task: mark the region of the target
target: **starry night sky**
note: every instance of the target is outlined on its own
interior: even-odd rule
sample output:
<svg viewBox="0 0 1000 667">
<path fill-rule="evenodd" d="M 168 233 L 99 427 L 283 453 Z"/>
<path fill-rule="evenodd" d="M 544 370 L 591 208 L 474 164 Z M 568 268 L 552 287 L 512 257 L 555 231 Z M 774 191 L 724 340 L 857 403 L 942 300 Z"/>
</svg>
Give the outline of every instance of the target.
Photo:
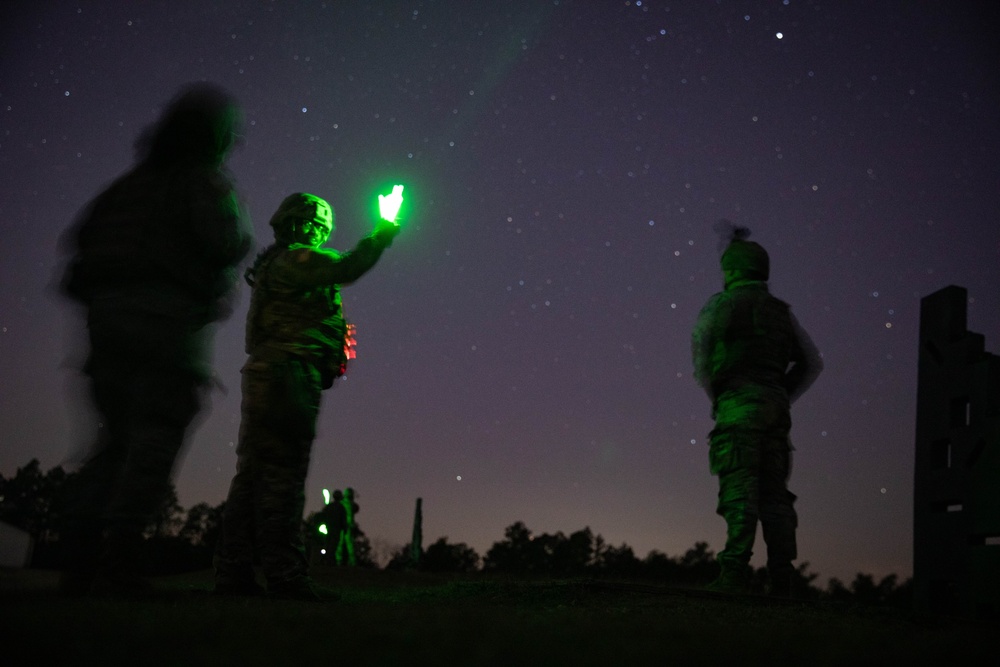
<svg viewBox="0 0 1000 667">
<path fill-rule="evenodd" d="M 911 573 L 912 487 L 919 301 L 949 283 L 969 289 L 969 325 L 996 352 L 1000 338 L 1000 232 L 996 13 L 971 2 L 444 0 L 365 2 L 149 2 L 5 2 L 0 9 L 0 472 L 8 476 L 35 456 L 45 468 L 75 465 L 92 426 L 78 367 L 83 341 L 79 313 L 51 289 L 62 263 L 57 240 L 88 200 L 133 163 L 132 141 L 183 83 L 217 81 L 240 99 L 247 121 L 245 144 L 229 162 L 262 247 L 271 241 L 268 217 L 290 191 L 309 191 L 331 200 L 339 216 L 333 246 L 347 250 L 372 227 L 375 195 L 403 182 L 409 210 L 402 233 L 373 272 L 344 290 L 345 309 L 358 328 L 358 357 L 345 380 L 326 393 L 308 486 L 308 511 L 320 509 L 323 488 L 355 487 L 360 495 L 359 523 L 380 551 L 409 541 L 415 498 L 423 497 L 425 543 L 444 536 L 484 552 L 518 519 L 536 533 L 590 528 L 615 545 L 626 541 L 641 558 L 654 548 L 676 557 L 699 540 L 721 549 L 725 524 L 714 512 L 717 482 L 707 471 L 708 400 L 691 378 L 690 332 L 699 309 L 722 286 L 714 224 L 722 217 L 749 227 L 772 256 L 771 292 L 788 301 L 823 353 L 827 370 L 793 409 L 795 457 L 791 488 L 798 495 L 800 559 L 822 578 Z M 217 334 L 215 365 L 220 384 L 174 479 L 182 506 L 223 501 L 234 471 L 247 288 L 242 287 L 237 311 Z M 763 565 L 762 542 L 752 562 Z"/>
</svg>

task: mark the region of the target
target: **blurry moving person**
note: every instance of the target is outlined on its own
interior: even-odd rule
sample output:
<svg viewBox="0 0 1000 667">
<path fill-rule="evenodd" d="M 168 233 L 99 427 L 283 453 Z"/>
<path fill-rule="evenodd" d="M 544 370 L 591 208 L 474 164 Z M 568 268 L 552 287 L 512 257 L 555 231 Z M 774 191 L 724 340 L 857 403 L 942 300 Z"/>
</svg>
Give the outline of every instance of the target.
<svg viewBox="0 0 1000 667">
<path fill-rule="evenodd" d="M 68 523 L 62 535 L 71 558 L 62 588 L 69 593 L 97 590 L 128 593 L 149 588 L 139 557 L 143 531 L 169 492 L 171 473 L 192 421 L 199 411 L 209 379 L 213 323 L 228 316 L 238 265 L 248 253 L 253 241 L 224 163 L 240 131 L 240 113 L 234 98 L 210 84 L 194 84 L 183 89 L 170 103 L 157 123 L 146 130 L 136 143 L 138 163 L 91 202 L 62 242 L 72 256 L 63 278 L 63 291 L 85 307 L 90 347 L 84 371 L 89 376 L 94 402 L 101 418 L 99 437 L 69 491 Z"/>
<path fill-rule="evenodd" d="M 789 596 L 794 560 L 797 556 L 796 537 L 797 517 L 793 505 L 796 496 L 786 488 L 791 465 L 790 404 L 807 390 L 822 369 L 822 361 L 811 339 L 798 324 L 787 304 L 768 293 L 769 257 L 761 245 L 745 240 L 749 231 L 730 227 L 723 230 L 730 240 L 721 258 L 725 290 L 711 297 L 700 313 L 692 337 L 695 378 L 710 396 L 715 427 L 710 434 L 709 456 L 711 473 L 718 476 L 720 488 L 717 512 L 727 521 L 727 541 L 717 558 L 722 572 L 709 588 L 726 592 L 744 592 L 749 586 L 751 557 L 758 521 L 762 524 L 772 595 Z"/>
<path fill-rule="evenodd" d="M 334 212 L 326 201 L 312 194 L 296 193 L 285 198 L 270 221 L 276 241 L 259 255 L 245 277 L 253 289 L 246 327 L 246 349 L 249 357 L 243 369 L 243 399 L 236 474 L 232 481 L 224 513 L 222 536 L 215 555 L 217 594 L 254 594 L 259 592 L 252 563 L 258 557 L 267 585 L 267 594 L 273 597 L 315 600 L 334 598 L 334 594 L 316 585 L 309 575 L 301 531 L 306 481 L 322 391 L 331 387 L 335 379 L 344 373 L 352 351 L 352 327 L 344 318 L 339 287 L 357 280 L 372 268 L 400 230 L 396 224 L 382 220 L 352 251 L 344 253 L 322 248 L 334 231 Z"/>
</svg>

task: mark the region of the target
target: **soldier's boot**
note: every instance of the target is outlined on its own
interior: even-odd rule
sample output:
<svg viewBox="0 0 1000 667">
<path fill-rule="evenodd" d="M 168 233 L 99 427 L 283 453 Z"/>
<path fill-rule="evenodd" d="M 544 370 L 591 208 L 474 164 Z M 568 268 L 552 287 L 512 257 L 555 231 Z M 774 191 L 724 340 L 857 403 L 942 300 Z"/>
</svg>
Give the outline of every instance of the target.
<svg viewBox="0 0 1000 667">
<path fill-rule="evenodd" d="M 794 585 L 797 580 L 796 571 L 791 562 L 797 558 L 796 530 L 797 524 L 797 517 L 790 503 L 786 505 L 774 507 L 767 506 L 765 511 L 761 511 L 761 522 L 768 555 L 767 567 L 770 581 L 769 594 L 774 597 L 790 598 L 795 594 Z"/>
<path fill-rule="evenodd" d="M 745 594 L 749 592 L 750 586 L 750 570 L 748 565 L 732 561 L 726 561 L 719 559 L 721 570 L 719 576 L 705 587 L 708 591 L 732 594 Z"/>
<path fill-rule="evenodd" d="M 756 515 L 739 506 L 734 506 L 725 513 L 727 524 L 727 539 L 725 547 L 718 555 L 717 560 L 721 568 L 720 575 L 706 587 L 711 591 L 743 594 L 749 592 L 751 576 L 749 564 L 756 532 L 757 519 Z"/>
</svg>

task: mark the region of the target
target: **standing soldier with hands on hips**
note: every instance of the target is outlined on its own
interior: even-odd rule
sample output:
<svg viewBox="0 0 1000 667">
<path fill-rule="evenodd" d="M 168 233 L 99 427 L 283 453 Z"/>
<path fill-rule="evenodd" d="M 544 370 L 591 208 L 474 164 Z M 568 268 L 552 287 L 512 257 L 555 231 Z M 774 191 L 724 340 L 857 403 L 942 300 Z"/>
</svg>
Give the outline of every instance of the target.
<svg viewBox="0 0 1000 667">
<path fill-rule="evenodd" d="M 793 505 L 796 496 L 786 488 L 791 465 L 790 405 L 810 387 L 822 369 L 822 361 L 811 339 L 796 321 L 787 304 L 768 293 L 769 256 L 761 245 L 746 240 L 750 231 L 724 223 L 723 234 L 729 242 L 721 258 L 725 290 L 712 296 L 700 313 L 692 337 L 694 376 L 711 398 L 715 428 L 711 431 L 709 453 L 711 474 L 719 476 L 719 497 L 717 511 L 727 522 L 727 541 L 718 558 L 722 573 L 708 588 L 723 592 L 747 592 L 750 579 L 750 562 L 758 521 L 762 524 L 772 596 L 790 596 L 794 561 L 797 556 L 796 536 L 797 518 Z"/>
<path fill-rule="evenodd" d="M 246 349 L 249 357 L 243 369 L 243 400 L 236 475 L 232 481 L 224 511 L 222 536 L 216 550 L 216 594 L 251 595 L 264 592 L 256 583 L 253 561 L 258 554 L 270 597 L 309 600 L 336 599 L 336 594 L 317 585 L 310 577 L 301 532 L 306 480 L 322 392 L 345 372 L 353 341 L 342 307 L 340 287 L 355 281 L 373 267 L 400 230 L 397 224 L 385 218 L 348 253 L 322 248 L 334 231 L 334 211 L 326 201 L 312 194 L 296 193 L 285 198 L 271 219 L 276 241 L 261 253 L 245 276 L 253 291 L 246 326 Z"/>
</svg>

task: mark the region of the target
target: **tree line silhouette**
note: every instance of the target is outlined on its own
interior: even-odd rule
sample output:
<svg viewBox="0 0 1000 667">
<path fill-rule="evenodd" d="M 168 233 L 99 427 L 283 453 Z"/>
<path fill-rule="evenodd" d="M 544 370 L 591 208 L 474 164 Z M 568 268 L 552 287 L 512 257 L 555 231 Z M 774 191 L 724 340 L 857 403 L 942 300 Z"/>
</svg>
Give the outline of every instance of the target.
<svg viewBox="0 0 1000 667">
<path fill-rule="evenodd" d="M 653 581 L 675 586 L 698 587 L 712 580 L 719 573 L 714 554 L 707 542 L 699 542 L 675 558 L 655 549 L 640 559 L 628 544 L 612 545 L 586 527 L 566 535 L 562 532 L 535 534 L 520 520 L 505 528 L 503 539 L 494 543 L 483 557 L 465 543 L 452 543 L 442 536 L 421 550 L 419 560 L 414 562 L 409 543 L 389 555 L 385 570 L 413 570 L 430 573 L 494 574 L 559 578 L 586 577 Z M 26 531 L 35 539 L 31 567 L 57 570 L 65 565 L 58 536 L 67 512 L 65 491 L 74 481 L 74 473 L 66 473 L 60 465 L 44 473 L 35 458 L 8 479 L 0 473 L 0 520 Z M 214 506 L 201 502 L 186 510 L 180 506 L 173 487 L 145 531 L 145 563 L 149 574 L 170 574 L 211 568 L 213 550 L 219 534 L 224 503 Z M 850 584 L 832 577 L 823 589 L 814 584 L 819 575 L 809 571 L 809 562 L 803 562 L 796 571 L 794 589 L 800 599 L 827 600 L 855 604 L 907 607 L 911 602 L 911 580 L 900 582 L 894 573 L 878 580 L 870 574 L 858 573 Z M 303 526 L 307 550 L 312 562 L 333 564 L 332 549 L 326 549 L 328 537 L 318 531 L 322 512 L 313 512 L 304 519 Z M 372 545 L 359 526 L 355 536 L 358 567 L 379 568 Z M 752 590 L 764 592 L 766 568 L 759 568 L 754 575 Z"/>
</svg>

